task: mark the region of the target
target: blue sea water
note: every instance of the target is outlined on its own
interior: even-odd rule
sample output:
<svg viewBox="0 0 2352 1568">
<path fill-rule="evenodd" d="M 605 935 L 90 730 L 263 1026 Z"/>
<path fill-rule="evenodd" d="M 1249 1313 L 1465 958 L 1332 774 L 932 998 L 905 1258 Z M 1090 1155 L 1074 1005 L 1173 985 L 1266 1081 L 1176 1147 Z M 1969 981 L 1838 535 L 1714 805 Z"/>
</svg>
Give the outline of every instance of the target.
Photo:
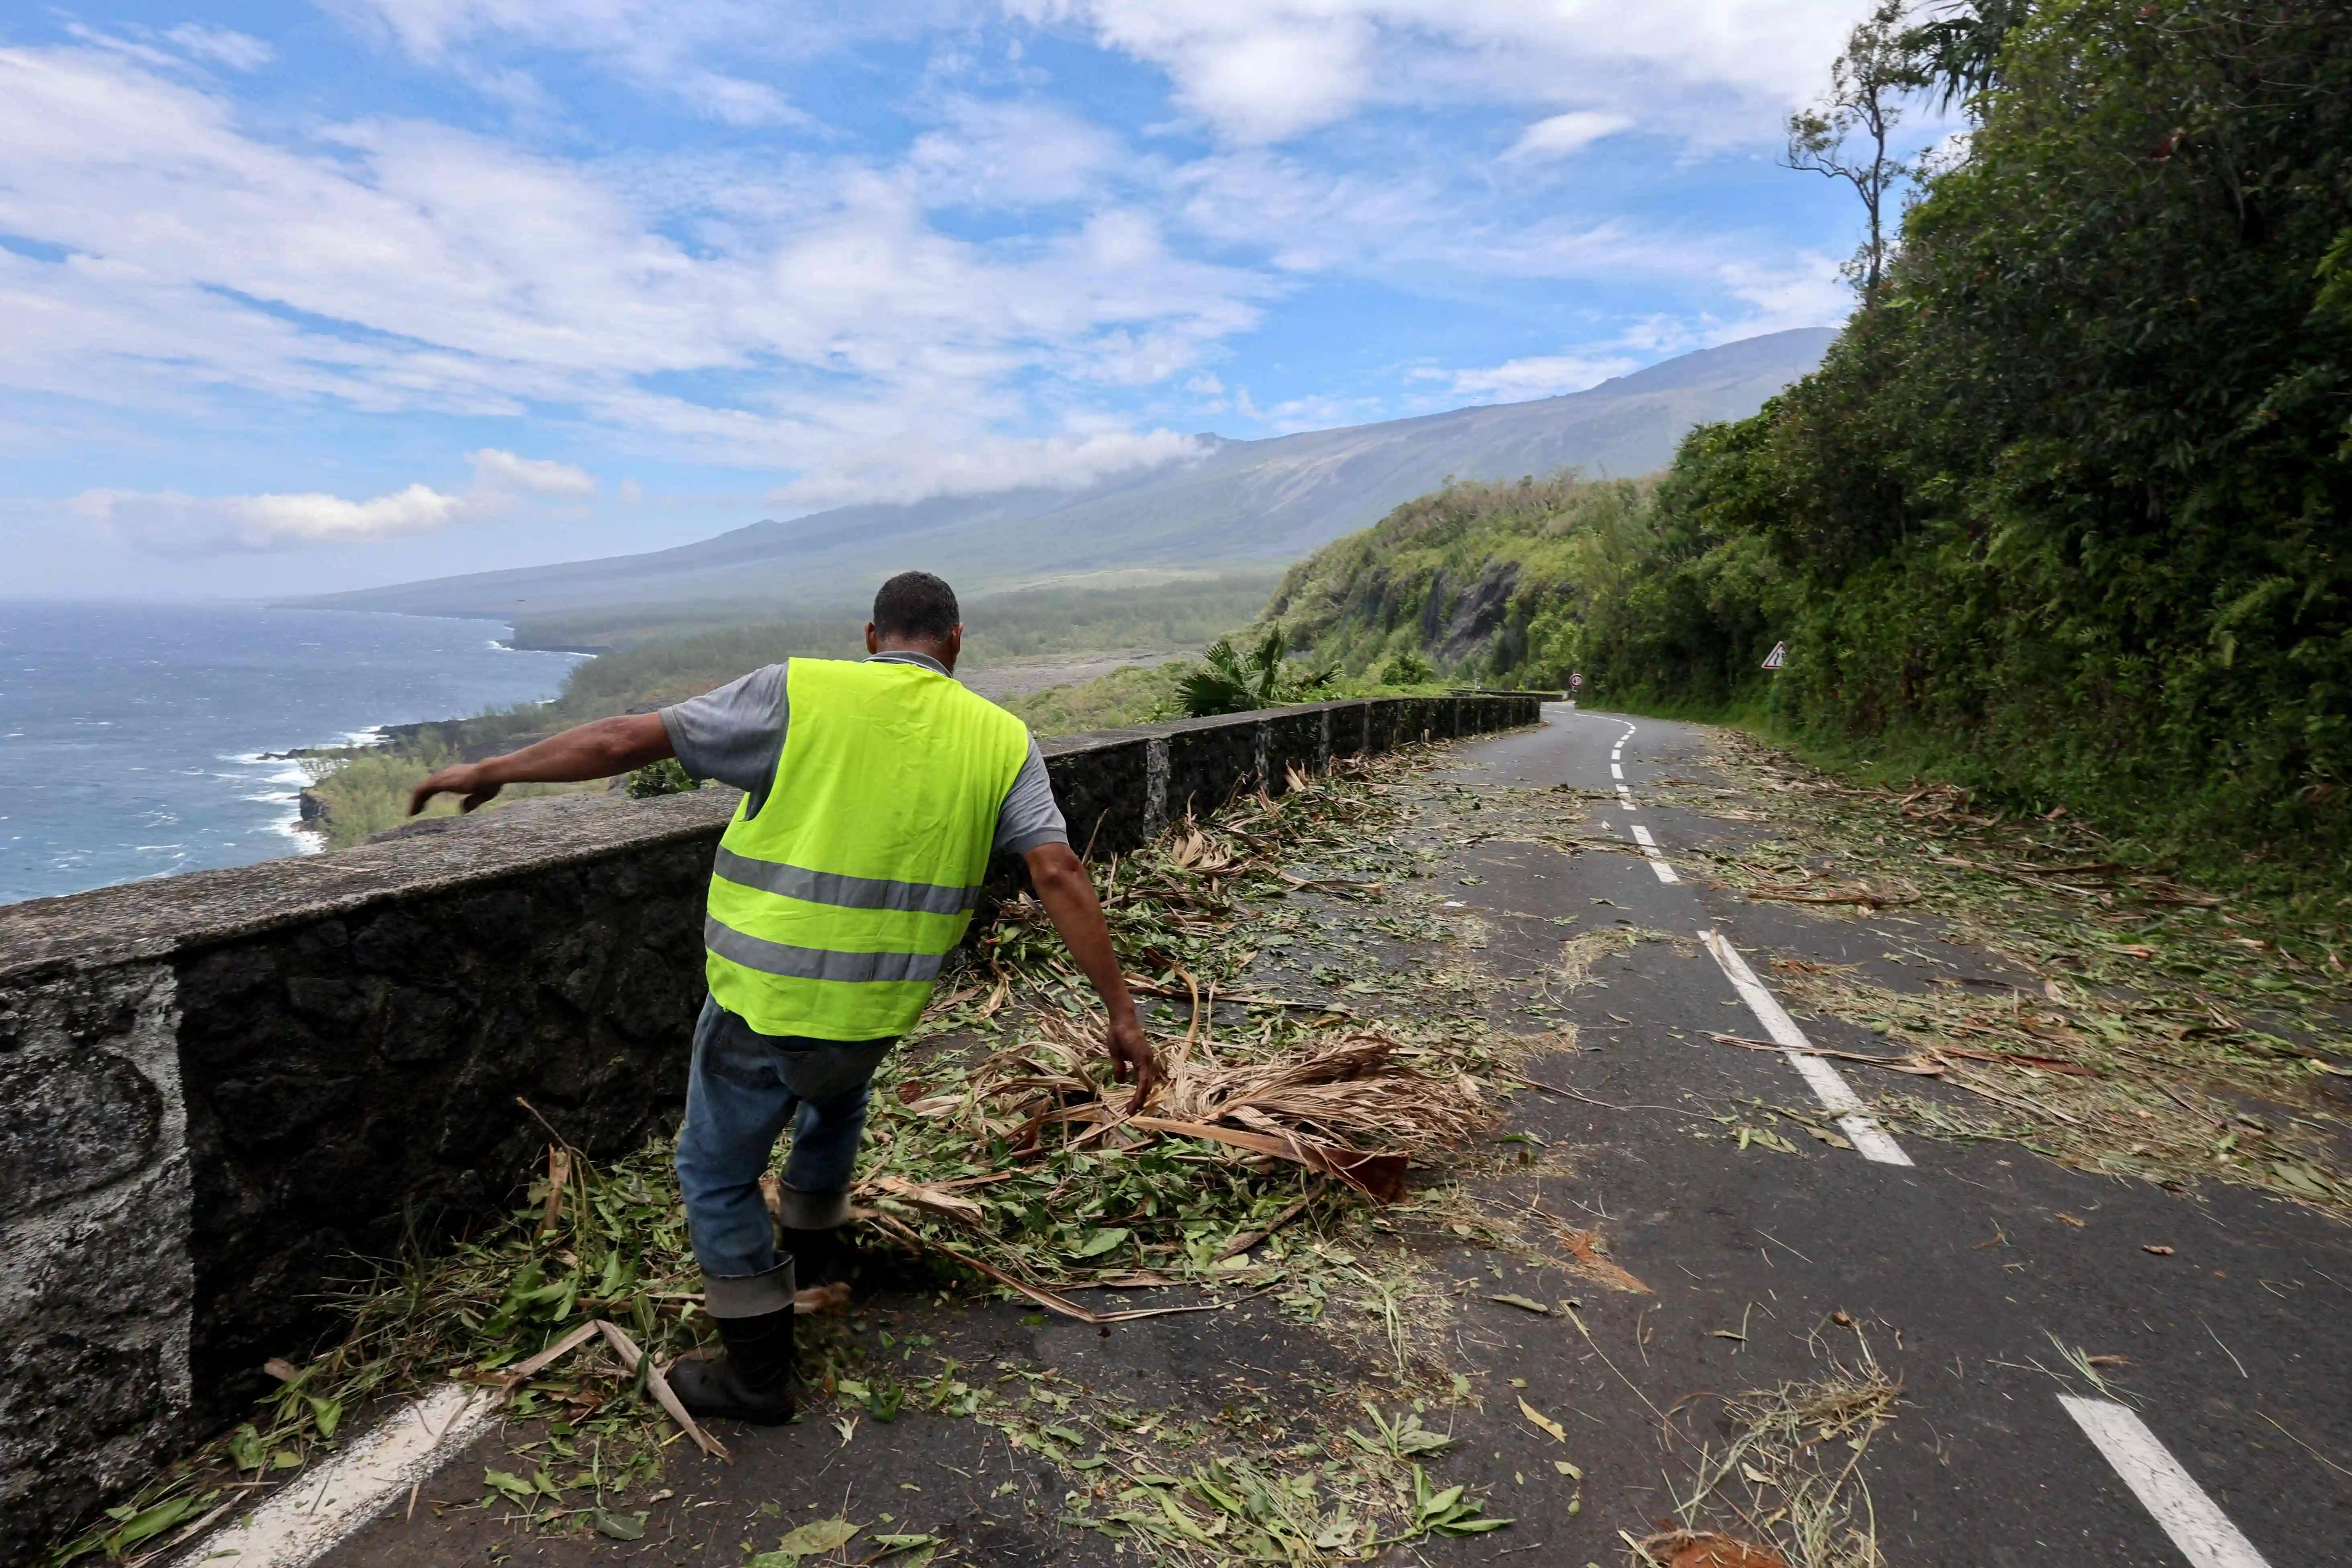
<svg viewBox="0 0 2352 1568">
<path fill-rule="evenodd" d="M 236 865 L 310 851 L 313 843 L 295 829 L 302 773 L 294 763 L 264 754 L 365 740 L 378 725 L 471 715 L 488 708 L 551 698 L 580 656 L 507 649 L 497 622 L 257 607 L 0 602 L 0 904 L 188 870 Z"/>
</svg>

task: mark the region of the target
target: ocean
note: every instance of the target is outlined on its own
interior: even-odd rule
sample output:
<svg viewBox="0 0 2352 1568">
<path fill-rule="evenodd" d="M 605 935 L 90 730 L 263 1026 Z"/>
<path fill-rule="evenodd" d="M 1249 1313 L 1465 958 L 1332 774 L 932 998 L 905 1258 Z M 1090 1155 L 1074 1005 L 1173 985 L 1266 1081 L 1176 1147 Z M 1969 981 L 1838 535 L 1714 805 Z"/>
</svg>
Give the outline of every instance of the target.
<svg viewBox="0 0 2352 1568">
<path fill-rule="evenodd" d="M 314 843 L 295 827 L 303 772 L 281 754 L 295 749 L 365 741 L 378 725 L 474 715 L 488 708 L 551 699 L 581 655 L 511 650 L 501 644 L 509 629 L 494 622 L 261 607 L 0 602 L 0 904 L 117 883 L 311 852 Z"/>
</svg>

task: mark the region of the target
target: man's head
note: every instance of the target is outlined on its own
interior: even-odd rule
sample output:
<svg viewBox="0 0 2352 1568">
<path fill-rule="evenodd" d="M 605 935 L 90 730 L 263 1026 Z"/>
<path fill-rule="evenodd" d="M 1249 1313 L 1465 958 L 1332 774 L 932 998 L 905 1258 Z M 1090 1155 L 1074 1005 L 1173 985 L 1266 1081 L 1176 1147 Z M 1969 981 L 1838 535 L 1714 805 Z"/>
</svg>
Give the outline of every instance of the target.
<svg viewBox="0 0 2352 1568">
<path fill-rule="evenodd" d="M 951 671 L 960 653 L 962 628 L 956 596 L 949 584 L 936 575 L 922 572 L 906 572 L 891 577 L 877 592 L 866 634 L 869 654 L 899 649 L 929 655 Z"/>
</svg>

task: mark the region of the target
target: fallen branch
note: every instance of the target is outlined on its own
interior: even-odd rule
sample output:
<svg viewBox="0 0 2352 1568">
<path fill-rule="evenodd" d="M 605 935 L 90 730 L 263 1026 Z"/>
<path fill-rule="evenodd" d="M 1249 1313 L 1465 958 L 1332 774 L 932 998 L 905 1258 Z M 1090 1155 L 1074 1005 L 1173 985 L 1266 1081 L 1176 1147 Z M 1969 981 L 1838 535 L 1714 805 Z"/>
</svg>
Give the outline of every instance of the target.
<svg viewBox="0 0 2352 1568">
<path fill-rule="evenodd" d="M 1601 1100 L 1578 1090 L 1548 1084 L 1503 1068 L 1493 1068 L 1492 1074 L 1538 1090 L 1605 1109 L 1620 1111 L 1641 1110 L 1656 1111 L 1703 1120 L 1698 1114 L 1680 1108 L 1641 1104 L 1621 1105 Z"/>
<path fill-rule="evenodd" d="M 593 1338 L 601 1334 L 628 1373 L 635 1373 L 645 1358 L 642 1351 L 622 1329 L 605 1320 L 591 1319 L 520 1364 L 496 1384 L 502 1399 L 525 1382 Z M 670 1387 L 659 1366 L 646 1366 L 646 1386 L 665 1411 L 707 1454 L 731 1462 L 731 1454 L 696 1423 Z"/>
<path fill-rule="evenodd" d="M 1311 1143 L 1292 1135 L 1276 1135 L 1155 1117 L 1139 1116 L 1129 1119 L 1128 1125 L 1151 1131 L 1197 1138 L 1291 1161 L 1334 1176 L 1379 1203 L 1391 1204 L 1402 1195 L 1408 1156 L 1402 1153 L 1358 1151 Z"/>
<path fill-rule="evenodd" d="M 1217 1254 L 1213 1261 L 1220 1262 L 1249 1251 L 1303 1213 L 1310 1206 L 1316 1194 L 1311 1193 L 1298 1200 L 1260 1229 L 1241 1231 Z"/>
<path fill-rule="evenodd" d="M 646 1385 L 657 1403 L 706 1453 L 731 1463 L 731 1455 L 726 1447 L 702 1430 L 685 1408 L 667 1382 L 661 1366 L 649 1363 L 633 1339 L 615 1324 L 604 1320 L 596 1320 L 596 1325 L 626 1371 L 635 1373 L 643 1363 Z"/>
<path fill-rule="evenodd" d="M 1804 892 L 1789 884 L 1765 884 L 1747 890 L 1746 897 L 1752 901 L 1759 900 L 1823 905 L 1848 904 L 1873 907 L 1884 907 L 1918 902 L 1923 896 L 1916 891 L 1907 894 L 1881 892 L 1864 888 L 1856 889 L 1818 893 Z"/>
<path fill-rule="evenodd" d="M 903 1199 L 916 1206 L 958 1219 L 977 1220 L 984 1215 L 985 1210 L 975 1201 L 929 1184 L 909 1181 L 884 1173 L 873 1178 L 872 1185 L 882 1192 Z"/>
<path fill-rule="evenodd" d="M 1184 1306 L 1130 1310 L 1109 1313 L 1095 1313 L 1060 1295 L 995 1267 L 980 1258 L 925 1237 L 886 1215 L 875 1214 L 872 1222 L 918 1250 L 933 1251 L 963 1264 L 992 1280 L 1016 1291 L 1054 1312 L 1092 1324 L 1103 1325 L 1159 1316 L 1220 1310 L 1225 1303 L 1213 1302 Z"/>
<path fill-rule="evenodd" d="M 1353 1016 L 1349 1009 L 1337 1004 L 1234 994 L 1214 995 L 1213 1000 L 1251 1005 L 1281 1007 Z M 1127 983 L 1130 991 L 1160 998 L 1190 1000 L 1197 1009 L 1199 1005 L 1197 993 L 1160 984 L 1128 975 Z"/>
<path fill-rule="evenodd" d="M 1294 887 L 1321 890 L 1376 892 L 1382 890 L 1385 885 L 1379 881 L 1354 881 L 1334 879 L 1313 879 L 1302 878 L 1277 868 L 1276 875 L 1282 880 Z"/>
<path fill-rule="evenodd" d="M 2083 1125 L 2078 1119 L 2056 1108 L 2020 1100 L 1976 1081 L 1956 1066 L 1952 1066 L 1943 1080 L 2030 1116 L 2049 1116 L 2074 1127 Z"/>
<path fill-rule="evenodd" d="M 1790 1047 L 1706 1030 L 1708 1037 L 1719 1043 L 1768 1052 L 1805 1055 L 1859 1062 L 1893 1071 L 1917 1076 L 1942 1077 L 1946 1069 L 1938 1066 L 1920 1065 L 1915 1058 L 1896 1058 L 1816 1047 Z"/>
</svg>

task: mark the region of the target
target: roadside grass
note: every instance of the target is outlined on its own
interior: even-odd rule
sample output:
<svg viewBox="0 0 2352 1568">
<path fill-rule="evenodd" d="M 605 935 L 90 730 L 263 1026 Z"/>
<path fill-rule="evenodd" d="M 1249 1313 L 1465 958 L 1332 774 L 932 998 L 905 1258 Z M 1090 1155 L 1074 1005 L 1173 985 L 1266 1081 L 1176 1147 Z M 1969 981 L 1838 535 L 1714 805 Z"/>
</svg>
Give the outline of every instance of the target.
<svg viewBox="0 0 2352 1568">
<path fill-rule="evenodd" d="M 319 836 L 325 849 L 346 848 L 409 823 L 408 805 L 413 788 L 436 769 L 457 759 L 455 753 L 436 737 L 426 735 L 396 746 L 341 748 L 307 754 L 299 764 L 311 780 L 308 792 L 320 801 L 326 812 L 324 830 Z M 526 784 L 508 786 L 486 809 L 494 809 L 520 800 L 604 790 L 607 785 L 601 781 L 578 784 Z M 441 795 L 427 805 L 423 816 L 446 816 L 458 813 L 456 798 Z"/>
<path fill-rule="evenodd" d="M 1951 786 L 1857 786 L 1821 773 L 1736 731 L 1726 731 L 1717 757 L 1769 837 L 1747 847 L 1692 857 L 1733 889 L 1865 924 L 1901 949 L 1891 918 L 1923 919 L 2026 978 L 1944 973 L 1916 950 L 1893 955 L 1925 972 L 1920 991 L 1889 989 L 1841 966 L 1776 963 L 1773 982 L 1796 1002 L 1878 1033 L 1900 1050 L 1883 1064 L 1904 1075 L 1877 1101 L 1891 1121 L 1927 1136 L 2015 1141 L 2075 1169 L 2147 1179 L 2183 1191 L 2209 1180 L 2249 1187 L 2351 1220 L 2352 977 L 2339 954 L 2347 932 L 2333 919 L 2290 919 L 2277 903 L 2202 888 L 2121 857 L 2108 839 L 2065 816 L 2014 818 L 1981 808 Z M 1667 784 L 1654 793 L 1702 813 L 1723 805 L 1714 792 Z M 1926 1078 L 1959 1092 L 1937 1096 L 1906 1087 Z"/>
<path fill-rule="evenodd" d="M 2124 793 L 2062 792 L 2020 786 L 1961 735 L 1906 723 L 1869 736 L 1847 736 L 1793 726 L 1771 708 L 1769 689 L 1753 687 L 1724 704 L 1684 702 L 1644 693 L 1591 699 L 1597 709 L 1730 729 L 1810 771 L 1848 786 L 1907 793 L 1923 785 L 1966 791 L 1973 811 L 2014 824 L 2029 819 L 2056 822 L 2047 842 L 2071 837 L 2138 874 L 2185 879 L 2290 927 L 2321 927 L 2336 934 L 2339 947 L 2352 936 L 2352 871 L 2326 856 L 2305 854 L 2305 844 L 2293 833 L 2251 847 L 2242 823 L 2231 820 L 2228 832 L 2210 831 L 2201 799 L 2153 800 Z M 2331 785 L 2315 792 L 2325 797 L 2342 798 Z"/>
</svg>

